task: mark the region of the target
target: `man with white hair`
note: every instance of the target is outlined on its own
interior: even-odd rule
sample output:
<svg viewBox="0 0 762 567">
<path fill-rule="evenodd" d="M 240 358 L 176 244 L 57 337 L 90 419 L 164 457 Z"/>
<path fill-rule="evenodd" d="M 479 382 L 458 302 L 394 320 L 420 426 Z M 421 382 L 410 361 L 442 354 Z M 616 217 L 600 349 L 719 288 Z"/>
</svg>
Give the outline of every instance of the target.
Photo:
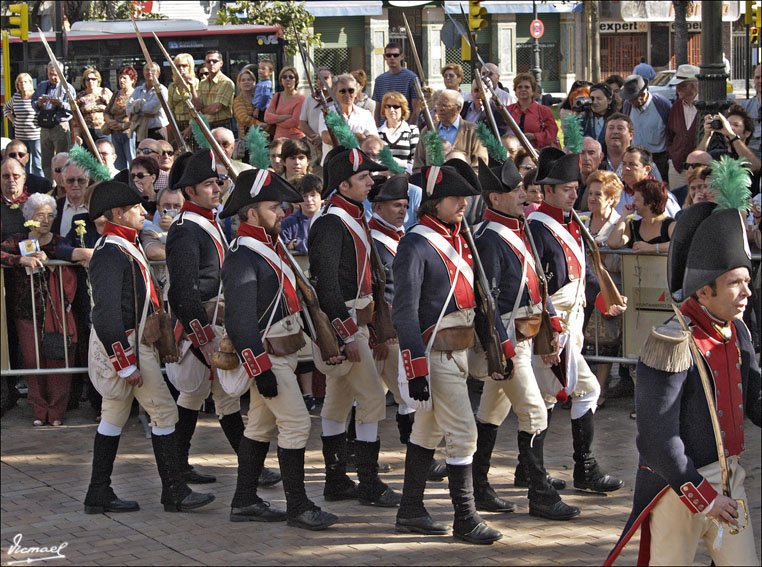
<svg viewBox="0 0 762 567">
<path fill-rule="evenodd" d="M 108 169 L 112 178 L 120 171 L 115 167 L 116 157 L 116 152 L 114 144 L 107 138 L 102 138 L 97 140 L 95 144 L 98 152 L 101 158 Z"/>
<path fill-rule="evenodd" d="M 31 159 L 31 155 L 27 148 L 26 144 L 23 140 L 15 139 L 10 142 L 7 146 L 5 152 L 5 157 L 16 159 L 26 167 Z M 53 187 L 51 183 L 47 178 L 36 175 L 32 173 L 27 173 L 26 180 L 25 190 L 27 194 L 40 193 L 52 194 Z"/>
<path fill-rule="evenodd" d="M 487 78 L 487 76 L 498 98 L 506 108 L 510 104 L 517 102 L 517 98 L 507 91 L 500 87 L 499 79 L 500 79 L 499 69 L 497 65 L 493 63 L 487 63 L 481 67 L 481 76 Z M 470 92 L 464 95 L 464 101 L 472 101 L 472 95 Z"/>
<path fill-rule="evenodd" d="M 52 174 L 52 178 L 56 191 L 56 195 L 58 198 L 65 196 L 65 191 L 62 172 L 65 165 L 69 158 L 68 152 L 59 152 L 50 160 L 50 167 Z"/>
<path fill-rule="evenodd" d="M 90 183 L 90 179 L 89 175 L 72 161 L 68 160 L 62 171 L 63 182 L 66 192 L 66 196 L 57 200 L 57 216 L 50 231 L 65 237 L 71 228 L 72 224 L 72 219 L 76 214 L 84 213 L 88 211 L 87 207 L 84 201 L 85 190 Z"/>
<path fill-rule="evenodd" d="M 235 147 L 235 138 L 233 133 L 230 129 L 223 127 L 218 127 L 211 130 L 211 133 L 213 137 L 222 148 L 227 156 L 232 159 L 233 152 Z"/>
<path fill-rule="evenodd" d="M 580 160 L 579 164 L 581 176 L 581 182 L 578 191 L 578 198 L 575 204 L 574 209 L 580 211 L 587 210 L 587 185 L 586 180 L 588 176 L 599 168 L 604 156 L 601 144 L 596 140 L 591 137 L 584 137 L 582 150 L 580 153 Z"/>
<path fill-rule="evenodd" d="M 445 90 L 440 92 L 435 105 L 436 114 L 439 121 L 433 125 L 437 129 L 439 137 L 451 145 L 451 151 L 463 152 L 472 168 L 477 168 L 479 158 L 486 162 L 489 158 L 487 151 L 476 135 L 476 125 L 461 118 L 460 113 L 465 101 L 461 93 L 453 90 Z M 424 144 L 419 143 L 415 151 L 413 167 L 413 173 L 420 172 L 423 167 L 428 164 Z M 421 140 L 428 130 L 427 126 L 421 133 Z"/>
</svg>

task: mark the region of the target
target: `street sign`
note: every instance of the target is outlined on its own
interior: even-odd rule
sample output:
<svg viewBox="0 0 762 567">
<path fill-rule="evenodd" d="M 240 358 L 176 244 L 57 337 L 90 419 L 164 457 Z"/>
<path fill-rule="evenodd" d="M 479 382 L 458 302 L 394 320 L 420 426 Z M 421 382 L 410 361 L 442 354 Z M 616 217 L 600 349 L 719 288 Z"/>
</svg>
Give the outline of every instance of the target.
<svg viewBox="0 0 762 567">
<path fill-rule="evenodd" d="M 530 22 L 530 34 L 533 38 L 538 39 L 542 37 L 544 33 L 544 25 L 542 21 L 537 19 Z"/>
<path fill-rule="evenodd" d="M 447 48 L 455 48 L 459 46 L 460 42 L 460 35 L 455 28 L 454 24 L 448 20 L 443 26 L 440 33 L 440 37 L 443 44 L 444 43 Z"/>
</svg>

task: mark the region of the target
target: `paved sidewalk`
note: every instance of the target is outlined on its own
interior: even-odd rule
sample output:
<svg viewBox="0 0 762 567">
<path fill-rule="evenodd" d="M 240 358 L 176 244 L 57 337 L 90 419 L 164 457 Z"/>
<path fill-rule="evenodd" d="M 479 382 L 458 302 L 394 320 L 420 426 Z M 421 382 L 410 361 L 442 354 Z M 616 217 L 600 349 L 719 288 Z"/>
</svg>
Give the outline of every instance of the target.
<svg viewBox="0 0 762 567">
<path fill-rule="evenodd" d="M 66 558 L 43 561 L 44 565 L 202 565 L 219 564 L 320 565 L 430 565 L 459 564 L 600 565 L 618 538 L 630 510 L 637 457 L 634 422 L 629 417 L 631 399 L 615 399 L 597 414 L 595 452 L 606 471 L 625 479 L 625 488 L 608 496 L 566 490 L 561 493 L 565 501 L 582 509 L 582 516 L 570 522 L 541 521 L 529 516 L 525 491 L 513 488 L 513 470 L 517 459 L 515 418 L 512 414 L 500 430 L 490 479 L 500 494 L 519 503 L 518 512 L 507 515 L 483 514 L 490 524 L 504 532 L 503 540 L 487 548 L 456 543 L 452 538 L 395 534 L 394 527 L 395 510 L 366 507 L 353 502 L 323 503 L 323 463 L 319 437 L 320 419 L 315 415 L 307 455 L 306 481 L 311 499 L 340 517 L 341 523 L 324 532 L 311 532 L 288 527 L 284 524 L 232 523 L 227 520 L 236 478 L 236 460 L 214 417 L 202 413 L 194 440 L 191 462 L 218 477 L 217 483 L 195 488 L 213 492 L 218 499 L 207 507 L 189 514 L 166 514 L 159 503 L 160 485 L 150 444 L 136 418 L 131 419 L 123 434 L 113 477 L 113 486 L 120 498 L 138 500 L 142 509 L 138 513 L 85 516 L 82 503 L 89 479 L 94 430 L 93 411 L 86 407 L 69 413 L 64 428 L 33 428 L 31 408 L 23 400 L 0 420 L 2 451 L 1 519 L 2 563 L 52 556 L 56 553 L 8 554 L 9 548 L 21 533 L 21 547 L 69 545 L 59 551 Z M 557 408 L 546 443 L 546 467 L 571 485 L 572 467 L 569 412 Z M 743 463 L 746 468 L 750 515 L 760 555 L 760 429 L 749 424 Z M 405 459 L 394 421 L 394 408 L 388 408 L 388 418 L 382 427 L 382 460 L 395 466 L 383 479 L 401 491 Z M 452 513 L 446 483 L 429 483 L 425 503 L 434 519 L 450 523 Z M 281 485 L 259 492 L 276 506 L 286 507 Z M 621 555 L 618 565 L 634 565 L 637 559 L 636 541 Z M 695 564 L 708 565 L 710 560 L 702 547 Z M 266 464 L 278 468 L 273 449 Z"/>
</svg>

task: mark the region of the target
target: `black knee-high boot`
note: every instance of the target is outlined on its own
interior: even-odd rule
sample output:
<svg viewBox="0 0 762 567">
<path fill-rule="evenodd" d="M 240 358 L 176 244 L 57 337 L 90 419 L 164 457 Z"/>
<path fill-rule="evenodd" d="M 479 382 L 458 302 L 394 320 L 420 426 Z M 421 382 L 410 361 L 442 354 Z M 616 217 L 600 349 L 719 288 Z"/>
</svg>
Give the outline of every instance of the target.
<svg viewBox="0 0 762 567">
<path fill-rule="evenodd" d="M 125 501 L 118 498 L 111 487 L 111 477 L 120 439 L 120 436 L 108 436 L 96 433 L 94 444 L 91 480 L 84 503 L 84 511 L 88 514 L 130 512 L 139 510 L 139 504 L 134 501 Z"/>
</svg>

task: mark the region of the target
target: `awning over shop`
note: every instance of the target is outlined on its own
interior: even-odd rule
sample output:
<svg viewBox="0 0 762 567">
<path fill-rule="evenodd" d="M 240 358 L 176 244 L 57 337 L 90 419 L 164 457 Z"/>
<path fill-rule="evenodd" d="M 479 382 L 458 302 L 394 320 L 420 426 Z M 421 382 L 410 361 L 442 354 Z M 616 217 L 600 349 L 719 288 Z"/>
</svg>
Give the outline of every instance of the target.
<svg viewBox="0 0 762 567">
<path fill-rule="evenodd" d="M 532 3 L 527 1 L 510 1 L 482 0 L 480 6 L 486 8 L 488 14 L 502 14 L 533 13 L 533 8 Z M 571 12 L 582 11 L 582 2 L 541 2 L 537 1 L 537 13 L 567 13 Z M 460 5 L 463 5 L 463 11 L 468 15 L 468 1 L 448 0 L 445 3 L 445 9 L 446 13 L 455 14 L 460 14 L 461 10 Z"/>
<path fill-rule="evenodd" d="M 383 10 L 383 5 L 382 1 L 346 1 L 342 2 L 336 1 L 308 1 L 305 2 L 305 7 L 309 13 L 316 17 L 368 16 L 374 16 L 381 15 Z"/>
</svg>

